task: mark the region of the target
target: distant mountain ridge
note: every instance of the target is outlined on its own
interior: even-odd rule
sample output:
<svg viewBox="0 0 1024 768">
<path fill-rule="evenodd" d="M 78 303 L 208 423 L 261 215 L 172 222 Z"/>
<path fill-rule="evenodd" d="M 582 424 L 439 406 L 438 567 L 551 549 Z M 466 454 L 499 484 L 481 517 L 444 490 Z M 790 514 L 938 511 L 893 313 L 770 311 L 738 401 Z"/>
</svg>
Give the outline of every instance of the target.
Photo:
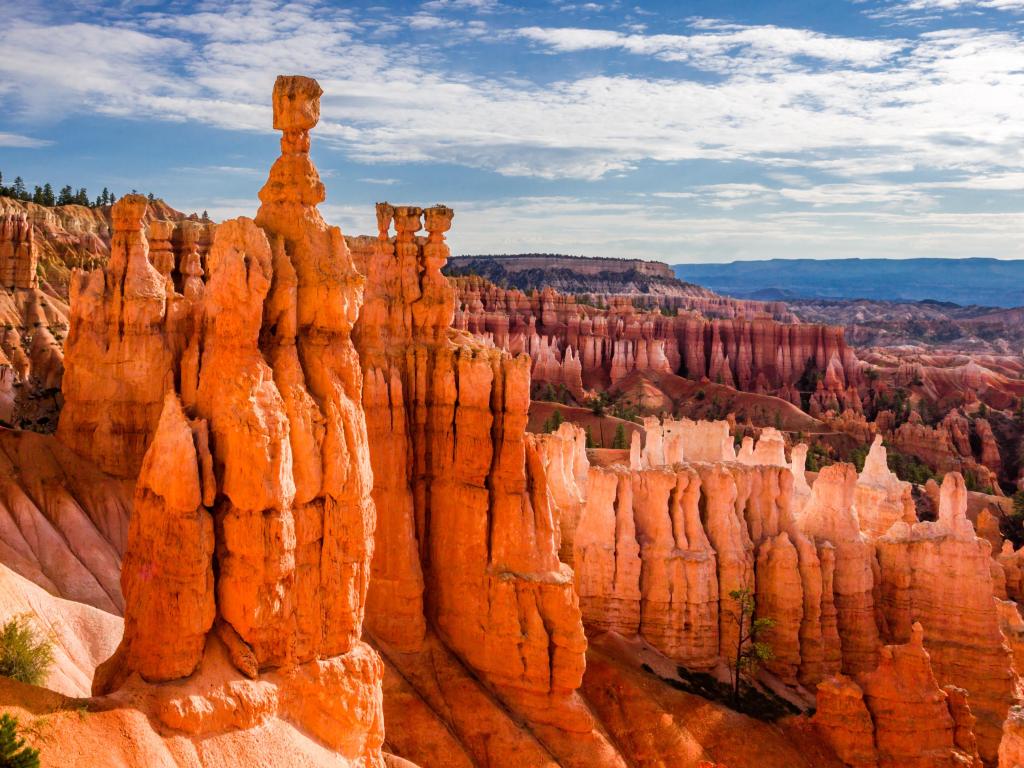
<svg viewBox="0 0 1024 768">
<path fill-rule="evenodd" d="M 549 287 L 564 293 L 583 294 L 639 294 L 669 296 L 712 296 L 711 292 L 701 287 L 680 281 L 667 263 L 634 259 L 574 256 L 560 254 L 530 253 L 531 254 L 465 255 L 450 258 L 443 272 L 450 276 L 477 275 L 503 287 L 529 291 Z"/>
<path fill-rule="evenodd" d="M 934 258 L 907 259 L 780 259 L 712 264 L 673 264 L 678 279 L 699 284 L 719 293 L 736 297 L 762 300 L 821 299 L 866 299 L 890 301 L 934 300 L 964 305 L 980 305 L 998 307 L 1014 307 L 1024 305 L 1024 260 L 1002 260 L 987 258 L 950 259 Z"/>
</svg>

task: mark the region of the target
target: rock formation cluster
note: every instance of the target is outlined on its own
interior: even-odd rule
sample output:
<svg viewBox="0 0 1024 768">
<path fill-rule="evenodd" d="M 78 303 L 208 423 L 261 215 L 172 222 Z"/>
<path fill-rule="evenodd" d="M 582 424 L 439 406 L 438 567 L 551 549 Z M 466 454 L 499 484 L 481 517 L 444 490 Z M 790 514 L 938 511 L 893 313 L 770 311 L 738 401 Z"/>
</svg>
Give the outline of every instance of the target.
<svg viewBox="0 0 1024 768">
<path fill-rule="evenodd" d="M 562 537 L 571 539 L 572 563 L 584 621 L 591 629 L 639 636 L 672 660 L 690 669 L 715 669 L 736 645 L 731 592 L 745 588 L 754 592 L 758 613 L 776 619 L 770 634 L 775 656 L 764 666 L 783 683 L 818 691 L 820 727 L 849 765 L 949 765 L 932 756 L 910 763 L 919 713 L 906 714 L 904 705 L 941 701 L 942 735 L 935 738 L 934 749 L 947 756 L 962 751 L 975 761 L 974 737 L 982 757 L 994 763 L 1008 709 L 1014 700 L 1015 675 L 1010 650 L 1000 627 L 997 576 L 1005 570 L 991 558 L 991 543 L 976 536 L 968 517 L 963 478 L 951 472 L 942 485 L 938 521 L 917 524 L 908 488 L 887 469 L 882 441 L 875 442 L 859 477 L 851 465 L 833 465 L 820 472 L 808 494 L 799 490 L 801 464 L 786 465 L 776 438 L 767 433 L 768 447 L 742 445 L 739 455 L 692 422 L 649 421 L 644 452 L 633 466 L 586 466 L 582 429 L 566 424 L 542 441 L 549 483 L 567 485 L 553 495 L 579 499 L 561 519 Z"/>
<path fill-rule="evenodd" d="M 173 228 L 150 225 L 150 239 L 144 232 L 145 197 L 126 195 L 114 205 L 111 257 L 105 270 L 74 274 L 64 409 L 57 437 L 115 477 L 137 477 L 121 575 L 124 602 L 124 637 L 115 655 L 97 669 L 93 692 L 107 694 L 198 676 L 215 682 L 226 673 L 216 665 L 226 655 L 239 677 L 205 698 L 160 688 L 158 715 L 165 727 L 197 734 L 238 720 L 230 698 L 261 698 L 264 718 L 273 714 L 297 724 L 355 764 L 378 765 L 381 759 L 381 661 L 360 639 L 375 521 L 365 421 L 361 407 L 362 373 L 350 334 L 362 301 L 363 284 L 339 229 L 326 225 L 316 208 L 325 193 L 309 157 L 309 132 L 319 118 L 319 85 L 303 77 L 280 77 L 274 88 L 274 126 L 283 132 L 280 154 L 261 193 L 257 219 L 238 218 L 218 225 L 203 266 L 196 238 L 183 238 L 182 259 L 174 259 Z"/>
<path fill-rule="evenodd" d="M 910 488 L 889 470 L 882 440 L 875 440 L 860 473 L 845 463 L 806 473 L 807 445 L 792 446 L 772 427 L 735 445 L 729 422 L 647 418 L 626 450 L 588 449 L 585 430 L 568 423 L 547 435 L 526 432 L 532 376 L 578 388 L 613 383 L 634 371 L 686 371 L 784 395 L 812 363 L 825 373 L 814 395 L 825 408 L 856 396 L 860 366 L 836 329 L 773 320 L 645 313 L 617 301 L 600 313 L 548 291 L 534 297 L 443 276 L 452 209 L 377 204 L 378 235 L 347 239 L 318 213 L 326 194 L 308 153 L 322 90 L 313 79 L 281 76 L 273 89 L 274 126 L 284 134 L 255 219 L 235 218 L 215 226 L 151 218 L 145 197 L 126 195 L 113 209 L 107 265 L 72 275 L 63 410 L 56 436 L 0 431 L 0 580 L 14 596 L 0 600 L 3 612 L 30 606 L 56 625 L 43 591 L 75 601 L 82 645 L 63 627 L 60 689 L 78 696 L 117 626 L 124 630 L 116 650 L 94 670 L 90 717 L 57 733 L 77 758 L 77 736 L 108 728 L 111 760 L 140 765 L 545 766 L 614 768 L 689 765 L 772 768 L 1012 766 L 1024 755 L 1024 717 L 1014 708 L 1024 630 L 1016 602 L 1024 596 L 1024 550 L 995 549 L 991 521 L 972 526 L 964 478 L 952 471 L 934 491 L 938 520 L 918 523 Z M 772 726 L 685 691 L 694 679 L 725 684 L 740 644 L 738 592 L 751 594 L 756 616 L 774 619 L 763 638 L 774 650 L 750 681 L 762 694 L 815 717 L 781 717 Z M 1 684 L 0 705 L 27 708 L 28 688 Z"/>
<path fill-rule="evenodd" d="M 694 379 L 705 379 L 749 392 L 776 395 L 800 407 L 802 387 L 809 393 L 812 414 L 862 408 L 857 387 L 863 383 L 857 357 L 844 341 L 842 329 L 831 326 L 781 322 L 766 316 L 715 319 L 705 317 L 697 307 L 673 315 L 638 310 L 628 298 L 611 298 L 606 310 L 578 303 L 576 297 L 557 293 L 549 287 L 530 297 L 518 291 L 501 289 L 478 278 L 459 278 L 456 325 L 513 353 L 527 352 L 532 356 L 534 381 L 562 385 L 579 399 L 587 389 L 615 387 L 630 372 L 675 373 Z M 820 373 L 815 383 L 808 376 Z"/>
</svg>

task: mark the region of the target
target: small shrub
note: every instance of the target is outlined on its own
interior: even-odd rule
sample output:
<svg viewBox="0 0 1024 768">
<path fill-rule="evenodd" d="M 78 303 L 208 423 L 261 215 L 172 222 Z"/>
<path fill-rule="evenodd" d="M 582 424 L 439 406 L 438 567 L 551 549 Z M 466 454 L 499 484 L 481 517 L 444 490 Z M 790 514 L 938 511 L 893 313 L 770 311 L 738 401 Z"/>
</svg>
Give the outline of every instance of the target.
<svg viewBox="0 0 1024 768">
<path fill-rule="evenodd" d="M 0 676 L 11 678 L 27 684 L 38 685 L 44 681 L 53 662 L 52 643 L 49 638 L 38 636 L 27 615 L 13 616 L 0 629 Z"/>
<path fill-rule="evenodd" d="M 0 768 L 38 768 L 40 764 L 39 757 L 39 751 L 27 746 L 24 740 L 18 737 L 17 730 L 18 720 L 5 713 L 0 718 Z"/>
<path fill-rule="evenodd" d="M 1015 549 L 1024 544 L 1024 491 L 1018 491 L 1013 496 L 1013 509 L 1011 513 L 1004 515 L 1000 520 L 1000 531 L 1004 537 L 1012 542 Z"/>
<path fill-rule="evenodd" d="M 555 409 L 549 418 L 542 424 L 542 431 L 545 433 L 552 433 L 558 430 L 558 429 L 565 420 L 560 409 Z"/>
</svg>

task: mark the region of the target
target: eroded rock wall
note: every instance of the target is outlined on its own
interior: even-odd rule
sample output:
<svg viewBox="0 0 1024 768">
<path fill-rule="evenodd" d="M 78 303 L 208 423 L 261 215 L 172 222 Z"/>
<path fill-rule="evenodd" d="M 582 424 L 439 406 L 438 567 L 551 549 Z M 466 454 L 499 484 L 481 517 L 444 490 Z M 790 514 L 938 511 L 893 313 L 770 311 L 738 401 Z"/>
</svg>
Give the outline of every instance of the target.
<svg viewBox="0 0 1024 768">
<path fill-rule="evenodd" d="M 810 399 L 812 415 L 845 409 L 862 410 L 858 388 L 865 383 L 854 351 L 846 345 L 841 328 L 789 322 L 766 316 L 765 306 L 752 306 L 720 318 L 712 304 L 693 304 L 672 315 L 639 309 L 626 297 L 609 297 L 606 309 L 578 303 L 576 298 L 547 289 L 529 297 L 516 290 L 505 290 L 477 278 L 458 278 L 455 325 L 514 353 L 528 352 L 533 359 L 533 381 L 565 386 L 577 399 L 584 389 L 613 387 L 630 372 L 669 373 L 726 384 L 743 391 L 777 395 L 801 407 L 800 389 L 806 389 L 814 374 L 819 374 L 818 387 Z"/>
<path fill-rule="evenodd" d="M 440 271 L 449 253 L 443 236 L 452 224 L 453 211 L 440 206 L 426 209 L 378 204 L 378 241 L 362 252 L 368 278 L 365 307 L 355 331 L 365 376 L 364 399 L 376 485 L 373 492 L 380 514 L 366 626 L 407 678 L 414 680 L 436 644 L 433 635 L 508 706 L 532 722 L 538 739 L 566 765 L 621 765 L 621 757 L 596 729 L 591 716 L 575 692 L 582 680 L 586 644 L 571 569 L 559 559 L 560 524 L 548 490 L 545 461 L 533 436 L 525 433 L 530 389 L 530 360 L 525 356 L 514 356 L 450 328 L 455 305 L 455 293 Z"/>
<path fill-rule="evenodd" d="M 274 88 L 274 125 L 283 132 L 282 151 L 263 190 L 257 219 L 238 218 L 218 225 L 203 270 L 194 244 L 186 248 L 179 293 L 168 257 L 167 232 L 158 231 L 161 257 L 151 263 L 149 242 L 143 230 L 146 198 L 128 195 L 115 204 L 112 256 L 105 270 L 75 275 L 66 408 L 58 437 L 117 476 L 138 476 L 121 578 L 125 601 L 125 631 L 119 650 L 97 670 L 93 692 L 117 697 L 138 690 L 156 696 L 155 715 L 165 727 L 195 735 L 253 726 L 275 717 L 293 722 L 353 764 L 382 766 L 381 661 L 360 638 L 375 524 L 369 451 L 362 408 L 362 373 L 350 333 L 362 300 L 362 283 L 339 229 L 326 225 L 316 208 L 325 193 L 309 157 L 309 132 L 319 118 L 320 86 L 305 77 L 280 77 Z M 185 677 L 207 681 L 198 698 Z M 251 701 L 230 714 L 230 701 Z M 155 695 L 145 685 L 164 682 Z"/>
</svg>

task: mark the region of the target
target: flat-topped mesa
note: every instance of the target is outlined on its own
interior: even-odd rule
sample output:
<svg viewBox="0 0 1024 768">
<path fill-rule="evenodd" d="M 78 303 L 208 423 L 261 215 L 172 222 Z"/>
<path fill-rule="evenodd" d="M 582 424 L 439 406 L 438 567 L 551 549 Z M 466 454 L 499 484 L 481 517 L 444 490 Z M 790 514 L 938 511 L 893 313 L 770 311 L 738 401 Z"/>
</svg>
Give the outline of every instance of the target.
<svg viewBox="0 0 1024 768">
<path fill-rule="evenodd" d="M 606 307 L 599 308 L 547 288 L 529 296 L 519 291 L 503 289 L 478 277 L 453 277 L 458 292 L 455 325 L 514 353 L 528 351 L 534 357 L 533 384 L 563 384 L 572 391 L 585 388 L 605 389 L 641 375 L 654 381 L 670 373 L 696 380 L 704 379 L 758 394 L 774 394 L 801 408 L 805 379 L 815 371 L 821 375 L 820 389 L 811 396 L 809 406 L 814 416 L 830 410 L 862 412 L 859 390 L 865 383 L 856 355 L 846 343 L 841 327 L 777 321 L 765 317 L 717 319 L 705 318 L 698 304 L 671 316 L 637 307 L 630 296 L 608 296 Z M 536 358 L 542 346 L 545 353 L 542 362 Z"/>
</svg>

